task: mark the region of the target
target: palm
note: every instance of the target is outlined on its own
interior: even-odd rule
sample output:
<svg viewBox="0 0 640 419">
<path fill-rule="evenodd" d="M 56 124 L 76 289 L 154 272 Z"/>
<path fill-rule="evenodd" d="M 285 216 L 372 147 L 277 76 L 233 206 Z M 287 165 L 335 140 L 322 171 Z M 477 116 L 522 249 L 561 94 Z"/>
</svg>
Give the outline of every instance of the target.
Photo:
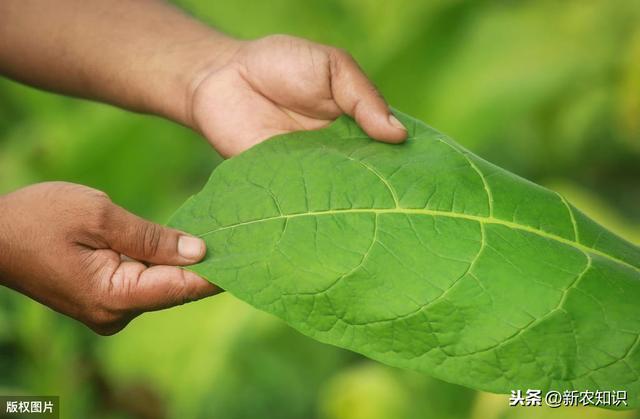
<svg viewBox="0 0 640 419">
<path fill-rule="evenodd" d="M 332 49 L 294 38 L 279 36 L 259 40 L 245 45 L 227 65 L 207 75 L 199 85 L 193 99 L 193 118 L 195 123 L 216 149 L 224 156 L 231 156 L 239 153 L 271 136 L 292 131 L 322 128 L 345 111 L 359 119 L 364 129 L 369 128 L 375 136 L 376 125 L 369 114 L 380 109 L 362 109 L 359 116 L 357 107 L 360 100 L 350 100 L 354 94 L 352 86 L 357 89 L 365 75 L 350 75 L 346 69 L 342 78 L 338 78 Z M 378 137 L 394 142 L 404 139 L 404 133 L 398 133 L 398 128 L 389 133 L 389 126 L 385 126 L 386 132 Z M 367 81 L 366 91 L 362 95 L 373 94 L 379 102 L 370 105 L 384 108 L 387 114 L 386 105 Z M 336 90 L 341 84 L 348 87 L 336 95 Z M 385 118 L 383 124 L 389 124 Z"/>
</svg>

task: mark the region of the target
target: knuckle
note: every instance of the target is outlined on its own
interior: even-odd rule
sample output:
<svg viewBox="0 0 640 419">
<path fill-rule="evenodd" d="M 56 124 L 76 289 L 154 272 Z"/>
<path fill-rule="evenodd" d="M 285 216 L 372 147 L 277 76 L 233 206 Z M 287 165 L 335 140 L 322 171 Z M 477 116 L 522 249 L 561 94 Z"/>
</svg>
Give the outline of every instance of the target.
<svg viewBox="0 0 640 419">
<path fill-rule="evenodd" d="M 158 254 L 162 237 L 162 228 L 158 225 L 151 223 L 144 223 L 141 228 L 141 235 L 142 239 L 140 245 L 142 246 L 141 253 L 146 256 L 155 256 Z"/>
<path fill-rule="evenodd" d="M 67 208 L 68 215 L 78 222 L 85 228 L 91 232 L 100 233 L 107 231 L 110 222 L 113 205 L 109 196 L 105 193 L 101 191 L 81 185 L 71 184 L 65 184 L 61 187 L 68 192 L 73 194 L 73 208 Z"/>
<path fill-rule="evenodd" d="M 348 61 L 353 60 L 353 58 L 350 52 L 344 49 L 336 47 L 332 47 L 331 52 L 332 56 L 338 60 Z"/>
<path fill-rule="evenodd" d="M 377 101 L 378 101 L 382 100 L 384 103 L 384 99 L 378 88 L 371 82 L 370 82 L 365 86 L 364 91 L 365 93 L 369 94 L 371 98 Z"/>
<path fill-rule="evenodd" d="M 94 200 L 95 200 L 100 203 L 105 204 L 111 204 L 111 199 L 108 194 L 102 191 L 93 189 L 89 189 L 87 192 L 87 195 Z"/>
<path fill-rule="evenodd" d="M 82 241 L 104 231 L 107 224 L 108 217 L 112 204 L 110 199 L 106 193 L 83 185 L 58 181 L 40 183 L 33 189 L 48 206 L 47 211 L 55 216 L 56 222 L 68 237 L 70 241 Z"/>
<path fill-rule="evenodd" d="M 112 219 L 112 205 L 111 201 L 107 195 L 101 192 L 100 195 L 96 195 L 97 200 L 93 203 L 90 220 L 91 226 L 90 224 L 91 229 L 101 234 L 105 234 L 106 232 L 110 231 Z"/>
<path fill-rule="evenodd" d="M 345 50 L 338 48 L 332 47 L 329 51 L 329 68 L 330 72 L 333 77 L 340 77 L 343 72 L 345 68 L 353 59 L 349 52 Z"/>
<path fill-rule="evenodd" d="M 191 301 L 190 295 L 191 293 L 188 286 L 184 271 L 182 270 L 180 280 L 167 290 L 166 299 L 167 301 L 171 301 L 173 306 L 178 306 L 183 305 Z"/>
</svg>

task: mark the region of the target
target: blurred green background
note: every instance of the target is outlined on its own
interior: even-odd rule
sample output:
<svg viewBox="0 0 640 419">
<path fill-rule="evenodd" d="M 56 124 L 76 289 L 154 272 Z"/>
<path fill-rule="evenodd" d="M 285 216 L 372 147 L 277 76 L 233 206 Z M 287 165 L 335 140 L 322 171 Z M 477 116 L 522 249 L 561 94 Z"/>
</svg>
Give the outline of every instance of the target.
<svg viewBox="0 0 640 419">
<path fill-rule="evenodd" d="M 215 2 L 184 0 L 177 3 L 195 15 L 235 36 L 251 38 L 273 33 L 294 34 L 349 49 L 394 106 L 421 119 L 453 137 L 478 154 L 514 172 L 564 193 L 578 207 L 629 240 L 640 243 L 640 3 L 636 1 L 457 1 L 291 0 Z M 117 336 L 102 339 L 82 326 L 6 289 L 0 289 L 0 394 L 60 394 L 64 418 L 305 418 L 336 419 L 475 418 L 639 418 L 637 411 L 615 412 L 592 408 L 582 409 L 508 408 L 507 397 L 476 392 L 413 373 L 384 366 L 347 351 L 323 345 L 300 335 L 277 320 L 225 295 L 163 312 L 145 314 Z M 32 183 L 54 179 L 82 183 L 108 192 L 115 202 L 147 218 L 163 223 L 189 194 L 198 190 L 220 159 L 196 134 L 161 119 L 124 112 L 107 106 L 47 94 L 0 79 L 0 194 Z"/>
</svg>

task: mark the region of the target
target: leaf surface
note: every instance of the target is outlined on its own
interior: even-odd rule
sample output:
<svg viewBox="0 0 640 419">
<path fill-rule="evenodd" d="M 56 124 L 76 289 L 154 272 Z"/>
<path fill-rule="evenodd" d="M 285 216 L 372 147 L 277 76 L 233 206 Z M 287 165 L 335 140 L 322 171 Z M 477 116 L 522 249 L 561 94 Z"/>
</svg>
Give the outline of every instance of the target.
<svg viewBox="0 0 640 419">
<path fill-rule="evenodd" d="M 321 341 L 349 349 L 388 364 L 425 372 L 444 380 L 487 391 L 507 393 L 514 389 L 569 390 L 627 390 L 630 406 L 638 406 L 640 391 L 640 248 L 612 234 L 570 205 L 562 196 L 501 169 L 472 154 L 441 133 L 408 116 L 397 113 L 411 134 L 405 144 L 397 146 L 371 141 L 350 118 L 342 117 L 325 129 L 282 135 L 265 142 L 219 165 L 202 191 L 184 203 L 169 224 L 205 238 L 209 256 L 190 269 L 251 304 L 279 317 L 298 330 Z"/>
</svg>

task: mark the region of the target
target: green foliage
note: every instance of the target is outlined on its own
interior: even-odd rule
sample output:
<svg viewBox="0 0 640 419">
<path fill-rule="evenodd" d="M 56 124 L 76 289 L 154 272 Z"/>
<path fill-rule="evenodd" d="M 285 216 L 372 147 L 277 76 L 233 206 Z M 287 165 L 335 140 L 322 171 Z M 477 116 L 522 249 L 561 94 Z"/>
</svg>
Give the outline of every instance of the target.
<svg viewBox="0 0 640 419">
<path fill-rule="evenodd" d="M 189 268 L 254 306 L 276 315 L 297 329 L 321 341 L 353 350 L 391 365 L 427 372 L 441 379 L 479 389 L 507 393 L 513 389 L 538 388 L 544 390 L 627 389 L 632 407 L 640 400 L 640 320 L 635 303 L 640 296 L 640 248 L 608 232 L 567 203 L 561 195 L 524 180 L 477 157 L 447 137 L 412 118 L 398 114 L 411 134 L 406 144 L 395 146 L 371 141 L 349 117 L 343 117 L 324 130 L 288 134 L 269 140 L 218 166 L 203 190 L 192 198 L 172 217 L 171 225 L 205 238 L 209 253 L 204 261 Z"/>
</svg>

